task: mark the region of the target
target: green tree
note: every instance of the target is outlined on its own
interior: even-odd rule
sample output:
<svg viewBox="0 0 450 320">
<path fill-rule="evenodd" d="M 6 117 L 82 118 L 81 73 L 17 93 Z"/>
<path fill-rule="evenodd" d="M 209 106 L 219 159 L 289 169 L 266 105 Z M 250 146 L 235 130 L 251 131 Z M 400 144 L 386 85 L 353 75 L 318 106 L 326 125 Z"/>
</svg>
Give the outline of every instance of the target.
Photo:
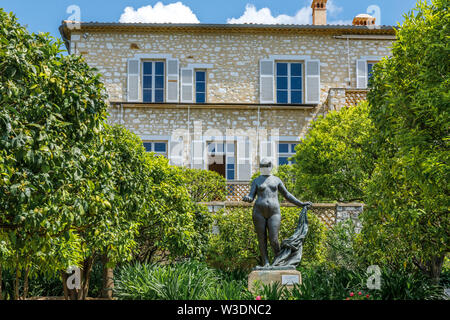
<svg viewBox="0 0 450 320">
<path fill-rule="evenodd" d="M 365 240 L 371 245 L 374 258 L 390 261 L 397 264 L 407 264 L 412 263 L 436 280 L 439 278 L 445 254 L 449 252 L 450 219 L 449 210 L 449 154 L 450 67 L 449 50 L 450 26 L 449 0 L 434 0 L 430 2 L 419 1 L 416 8 L 405 16 L 405 20 L 397 32 L 397 39 L 392 48 L 392 57 L 385 59 L 376 66 L 368 98 L 370 105 L 370 118 L 376 129 L 376 149 L 379 154 L 375 170 L 366 191 L 368 208 L 363 216 Z"/>
<path fill-rule="evenodd" d="M 227 194 L 227 190 L 226 179 L 219 174 L 215 172 L 206 170 L 183 168 L 182 171 L 185 178 L 186 187 L 187 187 L 193 201 L 198 202 L 224 201 Z"/>
<path fill-rule="evenodd" d="M 313 124 L 305 139 L 296 147 L 296 154 L 292 157 L 295 161 L 293 171 L 295 175 L 295 189 L 294 194 L 303 199 L 314 201 L 334 201 L 349 202 L 364 199 L 364 186 L 373 169 L 376 156 L 374 150 L 371 136 L 373 132 L 373 126 L 368 116 L 368 105 L 365 101 L 354 107 L 350 107 L 331 112 L 324 117 L 319 117 Z"/>
<path fill-rule="evenodd" d="M 53 42 L 47 34 L 30 34 L 18 23 L 16 18 L 0 9 L 0 202 L 0 239 L 2 243 L 1 266 L 16 269 L 15 298 L 19 299 L 19 279 L 24 276 L 24 294 L 26 298 L 28 277 L 33 265 L 39 265 L 42 272 L 53 272 L 76 264 L 80 259 L 80 241 L 72 228 L 80 210 L 77 206 L 78 182 L 83 173 L 81 169 L 84 156 L 89 154 L 90 143 L 96 137 L 106 116 L 107 105 L 105 101 L 106 93 L 98 75 L 78 56 L 61 56 L 61 42 Z"/>
</svg>

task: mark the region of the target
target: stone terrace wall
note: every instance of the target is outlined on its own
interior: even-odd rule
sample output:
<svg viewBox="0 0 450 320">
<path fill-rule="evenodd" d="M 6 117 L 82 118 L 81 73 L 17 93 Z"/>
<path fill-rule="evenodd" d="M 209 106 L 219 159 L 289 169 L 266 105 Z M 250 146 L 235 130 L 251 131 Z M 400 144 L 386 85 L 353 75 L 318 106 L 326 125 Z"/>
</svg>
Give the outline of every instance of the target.
<svg viewBox="0 0 450 320">
<path fill-rule="evenodd" d="M 318 203 L 313 205 L 310 211 L 318 217 L 328 228 L 332 228 L 336 224 L 351 218 L 356 226 L 356 232 L 360 232 L 362 226 L 358 216 L 363 212 L 364 204 L 359 203 L 345 204 L 332 204 L 324 203 L 320 204 Z M 236 208 L 248 208 L 253 206 L 253 204 L 242 202 L 235 202 L 230 201 L 226 202 L 214 202 L 202 203 L 207 206 L 211 212 L 216 212 L 222 209 L 227 208 L 231 209 Z M 289 203 L 282 203 L 281 207 L 294 207 L 294 205 Z"/>
</svg>

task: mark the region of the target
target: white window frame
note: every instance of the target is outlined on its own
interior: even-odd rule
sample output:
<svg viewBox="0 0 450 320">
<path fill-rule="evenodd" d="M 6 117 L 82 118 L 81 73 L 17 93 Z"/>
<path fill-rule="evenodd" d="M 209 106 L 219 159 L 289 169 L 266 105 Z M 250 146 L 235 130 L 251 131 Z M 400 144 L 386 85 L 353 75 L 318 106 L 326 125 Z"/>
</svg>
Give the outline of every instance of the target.
<svg viewBox="0 0 450 320">
<path fill-rule="evenodd" d="M 148 152 L 152 152 L 158 155 L 161 155 L 168 159 L 169 159 L 169 142 L 164 140 L 142 140 L 143 144 L 151 144 L 152 148 L 151 146 L 152 151 L 146 151 Z M 164 143 L 166 146 L 166 151 L 164 152 L 153 151 L 155 150 L 155 144 L 157 143 Z"/>
<path fill-rule="evenodd" d="M 207 91 L 208 93 L 207 82 L 207 78 L 208 74 L 207 69 L 194 69 L 194 99 L 195 103 L 197 103 L 206 104 L 208 100 L 207 97 L 208 99 Z M 197 72 L 204 72 L 205 76 L 204 85 L 205 83 L 205 93 L 204 91 L 205 97 L 205 101 L 203 102 L 198 102 L 197 99 Z"/>
<path fill-rule="evenodd" d="M 141 79 L 142 87 L 141 85 L 142 98 L 142 102 L 147 103 L 166 103 L 167 83 L 166 85 L 167 79 L 167 61 L 165 60 L 161 60 L 157 59 L 159 60 L 142 60 L 141 63 Z M 163 82 L 164 86 L 163 91 L 163 101 L 161 102 L 155 102 L 155 89 L 156 73 L 155 75 L 156 69 L 156 63 L 158 62 L 162 62 L 164 66 L 163 68 L 164 72 L 164 78 Z M 144 100 L 144 89 L 145 91 L 144 84 L 144 64 L 146 63 L 152 63 L 152 93 L 151 102 L 145 101 Z"/>
<path fill-rule="evenodd" d="M 306 64 L 304 60 L 275 60 L 274 63 L 274 80 L 275 102 L 277 104 L 286 104 L 278 102 L 278 63 L 285 63 L 288 65 L 287 69 L 287 74 L 288 86 L 287 90 L 288 96 L 288 100 L 287 104 L 292 104 L 291 93 L 292 93 L 291 88 L 291 64 L 301 64 L 302 68 L 302 73 L 301 77 L 302 81 L 302 87 L 301 92 L 302 98 L 300 103 L 294 103 L 297 104 L 301 104 L 305 103 L 305 88 L 306 90 L 305 82 L 306 84 L 305 70 Z"/>
<path fill-rule="evenodd" d="M 280 166 L 280 157 L 286 157 L 290 158 L 296 154 L 297 153 L 290 151 L 292 150 L 291 147 L 293 145 L 297 145 L 301 142 L 297 141 L 278 141 L 277 144 L 277 150 L 276 148 L 277 156 L 277 166 Z M 289 145 L 288 152 L 286 153 L 280 153 L 279 149 L 280 145 L 281 144 L 287 144 Z M 290 160 L 288 160 L 288 165 L 293 165 L 291 164 L 295 163 Z"/>
<path fill-rule="evenodd" d="M 237 154 L 236 150 L 237 146 L 235 141 L 217 141 L 211 140 L 213 141 L 207 141 L 206 144 L 207 161 L 206 165 L 208 169 L 209 167 L 209 163 L 208 161 L 210 156 L 225 156 L 225 172 L 226 180 L 229 181 L 236 181 L 237 179 L 237 157 L 236 159 Z M 228 159 L 229 157 L 233 157 L 234 161 L 233 166 L 234 164 L 234 177 L 231 179 L 228 174 Z M 217 152 L 212 153 L 209 151 L 212 144 L 215 144 L 215 148 L 217 151 L 217 145 L 221 144 L 222 146 L 223 144 L 223 152 Z M 229 150 L 229 145 L 233 145 L 233 150 Z"/>
</svg>

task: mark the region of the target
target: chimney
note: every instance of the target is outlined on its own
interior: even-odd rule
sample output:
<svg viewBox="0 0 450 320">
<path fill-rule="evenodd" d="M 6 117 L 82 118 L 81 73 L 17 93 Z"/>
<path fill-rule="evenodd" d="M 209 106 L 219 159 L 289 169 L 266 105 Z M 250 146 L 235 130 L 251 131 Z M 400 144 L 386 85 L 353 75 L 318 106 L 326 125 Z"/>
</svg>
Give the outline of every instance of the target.
<svg viewBox="0 0 450 320">
<path fill-rule="evenodd" d="M 327 10 L 326 8 L 327 0 L 313 0 L 311 7 L 312 9 L 312 15 L 313 25 L 326 25 L 327 23 Z"/>
<path fill-rule="evenodd" d="M 374 26 L 376 21 L 376 18 L 367 14 L 359 14 L 353 19 L 353 23 L 351 23 L 355 26 Z"/>
</svg>

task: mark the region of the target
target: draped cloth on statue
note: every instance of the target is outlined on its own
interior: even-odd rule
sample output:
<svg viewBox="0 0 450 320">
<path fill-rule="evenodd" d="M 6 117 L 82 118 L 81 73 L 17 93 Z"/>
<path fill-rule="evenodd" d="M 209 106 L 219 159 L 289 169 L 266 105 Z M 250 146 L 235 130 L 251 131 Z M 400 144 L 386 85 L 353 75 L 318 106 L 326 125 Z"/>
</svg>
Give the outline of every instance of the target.
<svg viewBox="0 0 450 320">
<path fill-rule="evenodd" d="M 281 249 L 279 255 L 275 258 L 271 267 L 286 267 L 295 268 L 300 263 L 302 256 L 303 243 L 308 231 L 308 224 L 307 215 L 308 207 L 304 206 L 300 214 L 298 225 L 294 234 L 289 238 L 283 241 L 281 245 Z"/>
</svg>

